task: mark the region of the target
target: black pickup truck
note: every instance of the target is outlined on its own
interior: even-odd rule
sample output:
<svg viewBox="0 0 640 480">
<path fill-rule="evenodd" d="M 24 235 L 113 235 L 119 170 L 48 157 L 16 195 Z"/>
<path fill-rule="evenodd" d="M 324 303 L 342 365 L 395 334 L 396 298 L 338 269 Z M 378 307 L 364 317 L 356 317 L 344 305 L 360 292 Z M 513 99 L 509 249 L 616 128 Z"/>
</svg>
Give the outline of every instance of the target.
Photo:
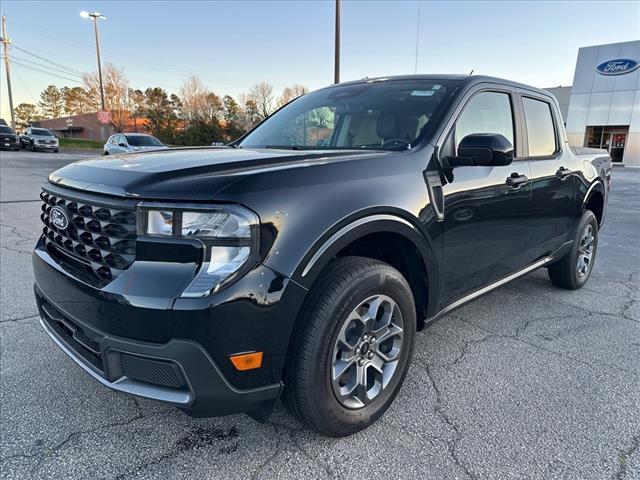
<svg viewBox="0 0 640 480">
<path fill-rule="evenodd" d="M 197 417 L 244 412 L 264 420 L 280 397 L 303 422 L 327 435 L 349 435 L 368 426 L 383 414 L 397 394 L 408 370 L 416 333 L 455 308 L 533 270 L 546 267 L 552 284 L 563 289 L 580 289 L 592 271 L 610 185 L 611 162 L 605 151 L 578 154 L 568 145 L 556 100 L 546 91 L 491 77 L 434 75 L 369 79 L 327 87 L 294 100 L 231 145 L 215 148 L 187 148 L 114 156 L 71 164 L 51 174 L 42 191 L 42 235 L 34 251 L 35 291 L 43 328 L 72 359 L 103 385 L 128 393 L 168 402 Z"/>
</svg>

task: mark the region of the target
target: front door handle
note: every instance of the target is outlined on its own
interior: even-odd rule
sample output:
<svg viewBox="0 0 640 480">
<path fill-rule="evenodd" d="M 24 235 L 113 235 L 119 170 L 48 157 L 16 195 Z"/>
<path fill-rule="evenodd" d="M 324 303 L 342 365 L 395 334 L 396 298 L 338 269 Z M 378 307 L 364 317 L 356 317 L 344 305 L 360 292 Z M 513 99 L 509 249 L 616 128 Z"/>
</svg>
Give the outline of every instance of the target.
<svg viewBox="0 0 640 480">
<path fill-rule="evenodd" d="M 528 182 L 528 177 L 524 175 L 521 175 L 515 172 L 508 177 L 507 176 L 506 182 L 505 182 L 508 187 L 517 188 L 522 185 Z"/>
<path fill-rule="evenodd" d="M 569 169 L 564 167 L 565 166 L 561 166 L 556 172 L 556 176 L 562 179 L 564 179 L 564 178 L 572 173 L 572 170 Z"/>
</svg>

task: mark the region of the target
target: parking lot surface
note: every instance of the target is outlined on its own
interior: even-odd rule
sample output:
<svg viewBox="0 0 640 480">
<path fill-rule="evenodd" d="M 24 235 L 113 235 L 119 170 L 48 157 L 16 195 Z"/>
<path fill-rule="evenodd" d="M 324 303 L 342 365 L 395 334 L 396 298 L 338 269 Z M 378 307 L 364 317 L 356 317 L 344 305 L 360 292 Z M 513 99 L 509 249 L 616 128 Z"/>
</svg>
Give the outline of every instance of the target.
<svg viewBox="0 0 640 480">
<path fill-rule="evenodd" d="M 280 406 L 268 422 L 261 425 L 244 415 L 196 420 L 166 405 L 113 392 L 97 383 L 69 359 L 41 329 L 32 293 L 31 250 L 40 232 L 38 189 L 50 171 L 86 155 L 0 151 L 1 297 L 0 336 L 0 475 L 3 479 L 54 478 L 349 478 L 416 478 L 505 479 L 509 478 L 640 479 L 640 187 L 640 169 L 615 168 L 612 194 L 592 276 L 586 287 L 573 293 L 552 287 L 544 269 L 505 286 L 451 314 L 418 335 L 413 363 L 401 392 L 383 418 L 365 432 L 343 439 L 323 438 L 301 426 Z"/>
</svg>

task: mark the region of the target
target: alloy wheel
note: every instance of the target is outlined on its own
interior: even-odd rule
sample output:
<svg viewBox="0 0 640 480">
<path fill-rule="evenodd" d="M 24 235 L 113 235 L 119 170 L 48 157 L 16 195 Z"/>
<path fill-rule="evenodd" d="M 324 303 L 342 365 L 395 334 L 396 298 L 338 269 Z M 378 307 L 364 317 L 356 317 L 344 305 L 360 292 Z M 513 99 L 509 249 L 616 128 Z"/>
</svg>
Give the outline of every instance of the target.
<svg viewBox="0 0 640 480">
<path fill-rule="evenodd" d="M 587 224 L 582 234 L 578 247 L 578 252 L 576 266 L 578 277 L 584 277 L 588 272 L 591 267 L 594 250 L 594 229 L 591 224 Z"/>
<path fill-rule="evenodd" d="M 339 402 L 347 408 L 356 409 L 363 408 L 376 399 L 389 384 L 397 369 L 404 338 L 403 331 L 404 325 L 401 311 L 393 299 L 384 295 L 375 295 L 360 303 L 350 314 L 342 325 L 332 351 L 331 378 L 334 393 Z"/>
</svg>

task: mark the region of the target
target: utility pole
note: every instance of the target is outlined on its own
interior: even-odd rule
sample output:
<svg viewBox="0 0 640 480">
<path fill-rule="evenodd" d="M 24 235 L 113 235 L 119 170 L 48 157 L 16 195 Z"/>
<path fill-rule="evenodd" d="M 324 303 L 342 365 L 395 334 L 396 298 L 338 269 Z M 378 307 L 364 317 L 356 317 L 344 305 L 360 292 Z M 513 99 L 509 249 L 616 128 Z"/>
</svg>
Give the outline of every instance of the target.
<svg viewBox="0 0 640 480">
<path fill-rule="evenodd" d="M 94 16 L 93 18 L 95 37 L 97 57 L 98 68 L 100 89 L 101 99 L 101 107 L 103 111 L 105 109 L 104 94 L 103 82 L 101 68 L 101 64 L 99 42 L 98 27 L 97 23 L 98 17 Z"/>
<path fill-rule="evenodd" d="M 335 43 L 334 78 L 334 83 L 337 84 L 340 82 L 340 0 L 336 0 L 335 5 Z"/>
<path fill-rule="evenodd" d="M 416 35 L 416 42 L 415 55 L 414 74 L 417 74 L 418 66 L 418 56 L 419 44 L 420 22 L 420 4 L 421 4 L 420 0 L 418 0 L 417 3 L 417 12 Z"/>
<path fill-rule="evenodd" d="M 108 18 L 98 12 L 90 13 L 84 11 L 80 13 L 81 17 L 86 18 L 90 18 L 93 20 L 95 37 L 96 48 L 98 68 L 101 102 L 101 108 L 103 112 L 105 109 L 104 92 L 102 75 L 101 68 L 101 63 L 99 42 L 98 27 L 98 20 Z"/>
<path fill-rule="evenodd" d="M 15 117 L 13 105 L 12 88 L 11 89 L 10 68 L 8 48 L 12 41 L 8 38 L 6 30 L 6 16 L 2 15 L 2 36 L 0 39 L 2 42 L 4 49 L 4 59 L 7 81 L 8 95 L 9 101 L 9 105 L 11 117 L 11 126 L 15 132 Z"/>
</svg>

